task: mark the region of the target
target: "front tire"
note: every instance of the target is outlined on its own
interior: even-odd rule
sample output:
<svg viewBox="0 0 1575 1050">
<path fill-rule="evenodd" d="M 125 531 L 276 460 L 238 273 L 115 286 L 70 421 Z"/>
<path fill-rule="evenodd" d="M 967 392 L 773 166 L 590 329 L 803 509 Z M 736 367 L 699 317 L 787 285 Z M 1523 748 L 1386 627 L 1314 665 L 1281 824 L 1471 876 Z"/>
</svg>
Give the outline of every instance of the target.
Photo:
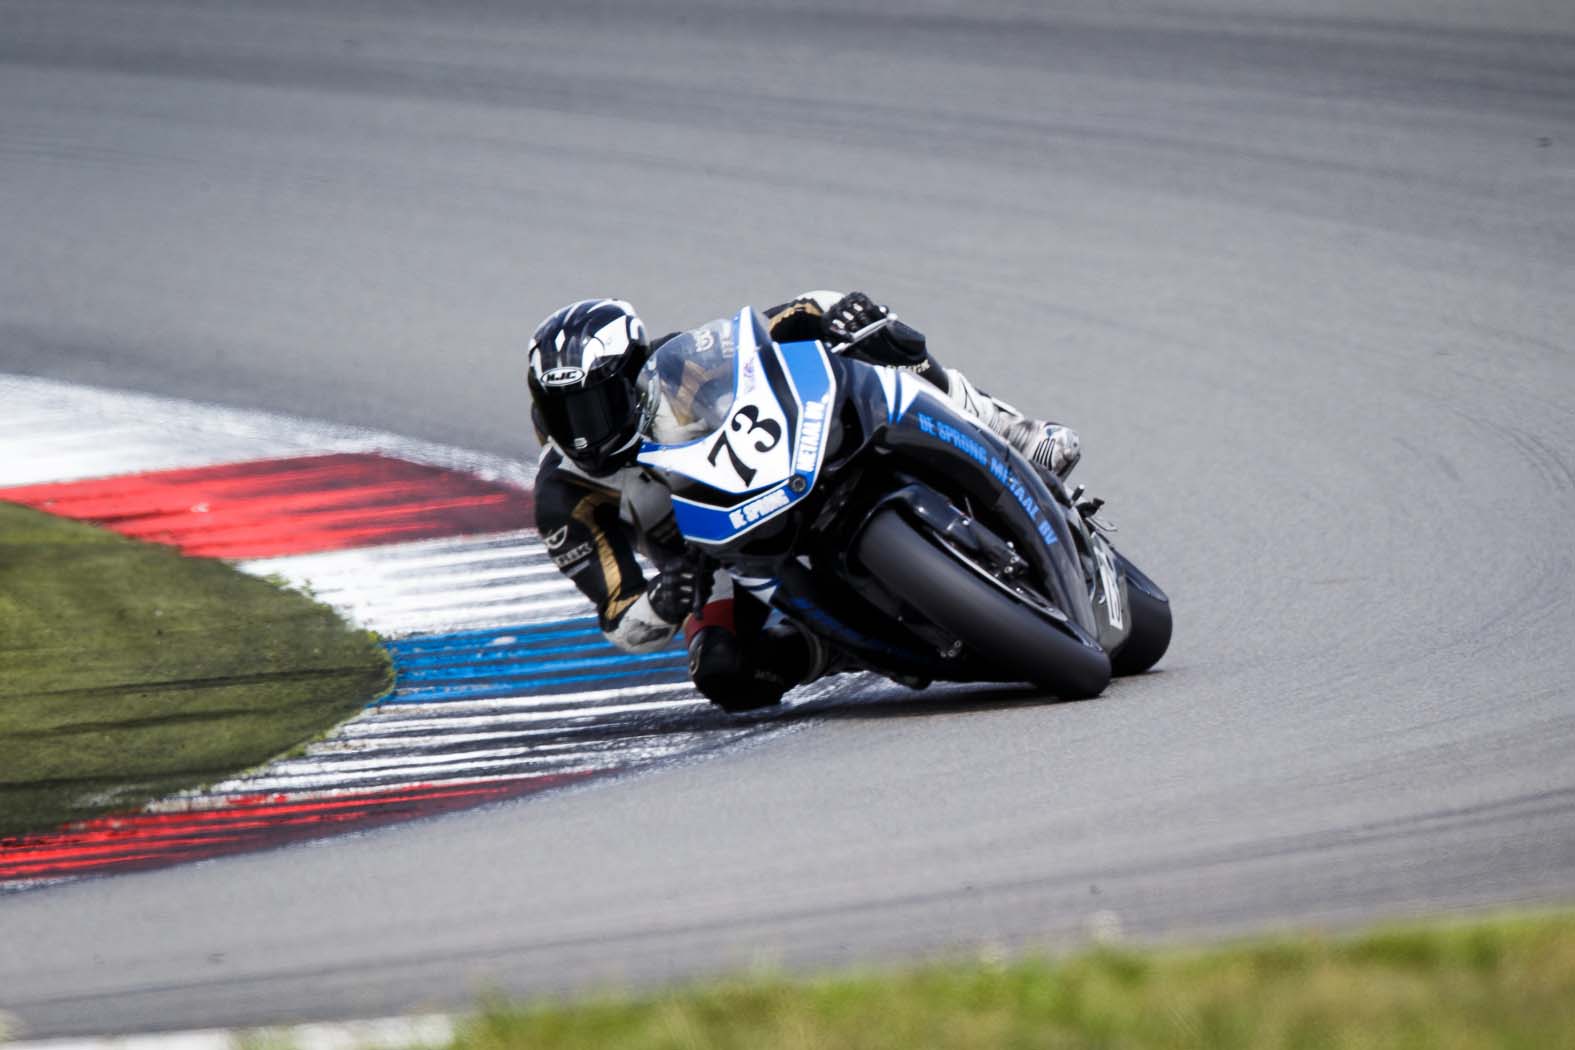
<svg viewBox="0 0 1575 1050">
<path fill-rule="evenodd" d="M 1128 604 L 1133 626 L 1128 638 L 1115 650 L 1111 660 L 1114 673 L 1119 676 L 1136 675 L 1149 670 L 1167 651 L 1172 635 L 1172 615 L 1168 597 L 1145 575 L 1122 556 L 1117 553 L 1118 563 L 1126 578 Z"/>
<path fill-rule="evenodd" d="M 853 554 L 887 590 L 953 636 L 989 664 L 1005 672 L 998 681 L 1026 681 L 1068 700 L 1096 697 L 1109 682 L 1112 672 L 1110 659 L 1097 645 L 1079 641 L 1000 589 L 921 534 L 895 510 L 889 508 L 875 513 L 858 540 Z"/>
</svg>

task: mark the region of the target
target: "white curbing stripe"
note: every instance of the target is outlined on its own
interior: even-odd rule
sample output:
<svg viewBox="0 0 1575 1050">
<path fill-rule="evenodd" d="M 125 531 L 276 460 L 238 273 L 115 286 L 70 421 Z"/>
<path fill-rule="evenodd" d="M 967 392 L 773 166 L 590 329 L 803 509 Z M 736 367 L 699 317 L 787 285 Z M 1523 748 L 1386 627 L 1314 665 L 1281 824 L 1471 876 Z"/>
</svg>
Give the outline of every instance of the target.
<svg viewBox="0 0 1575 1050">
<path fill-rule="evenodd" d="M 0 445 L 8 453 L 0 463 L 0 487 L 78 480 L 165 469 L 201 467 L 254 459 L 345 452 L 382 452 L 412 461 L 467 472 L 487 480 L 508 482 L 530 489 L 535 468 L 503 457 L 416 440 L 391 433 L 286 416 L 37 378 L 0 373 L 0 402 L 7 410 L 0 418 Z"/>
<path fill-rule="evenodd" d="M 255 1029 L 209 1029 L 111 1038 L 53 1039 L 3 1044 L 7 1050 L 236 1050 L 248 1046 L 279 1046 L 299 1050 L 414 1050 L 451 1045 L 456 1027 L 449 1015 L 425 1015 L 407 1018 L 394 1018 Z"/>
<path fill-rule="evenodd" d="M 552 564 L 533 529 L 444 539 L 416 541 L 345 550 L 240 561 L 236 567 L 257 576 L 280 579 L 340 611 L 357 624 L 390 638 L 546 621 L 589 611 L 589 604 L 579 590 Z"/>
</svg>

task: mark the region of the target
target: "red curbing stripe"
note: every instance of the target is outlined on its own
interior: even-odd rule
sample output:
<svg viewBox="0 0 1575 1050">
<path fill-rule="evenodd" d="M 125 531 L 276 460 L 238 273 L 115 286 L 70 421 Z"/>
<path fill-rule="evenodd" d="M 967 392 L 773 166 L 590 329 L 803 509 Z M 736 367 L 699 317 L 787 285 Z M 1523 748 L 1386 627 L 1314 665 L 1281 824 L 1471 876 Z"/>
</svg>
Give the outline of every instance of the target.
<svg viewBox="0 0 1575 1050">
<path fill-rule="evenodd" d="M 333 835 L 352 822 L 358 830 L 469 808 L 482 803 L 534 793 L 582 778 L 586 773 L 566 773 L 488 781 L 441 783 L 311 798 L 276 796 L 260 803 L 253 797 L 236 798 L 220 808 L 172 813 L 144 812 L 97 818 L 49 834 L 0 840 L 0 887 L 4 883 L 148 869 L 272 847 Z"/>
<path fill-rule="evenodd" d="M 446 538 L 529 527 L 533 520 L 531 494 L 514 486 L 488 481 L 461 472 L 368 453 L 341 453 L 137 474 L 96 480 L 0 488 L 0 500 L 19 503 L 70 518 L 98 523 L 128 536 L 172 545 L 191 555 L 244 559 L 302 554 L 423 539 Z"/>
<path fill-rule="evenodd" d="M 315 798 L 278 795 L 270 802 L 255 804 L 234 798 L 219 806 L 171 812 L 146 811 L 95 818 L 47 834 L 0 841 L 0 859 L 15 855 L 38 856 L 68 855 L 125 848 L 127 841 L 143 844 L 184 839 L 204 834 L 218 835 L 228 831 L 278 827 L 293 823 L 334 821 L 346 816 L 353 818 L 375 805 L 475 795 L 476 784 L 462 782 L 454 784 L 423 784 L 408 788 L 334 793 Z"/>
</svg>

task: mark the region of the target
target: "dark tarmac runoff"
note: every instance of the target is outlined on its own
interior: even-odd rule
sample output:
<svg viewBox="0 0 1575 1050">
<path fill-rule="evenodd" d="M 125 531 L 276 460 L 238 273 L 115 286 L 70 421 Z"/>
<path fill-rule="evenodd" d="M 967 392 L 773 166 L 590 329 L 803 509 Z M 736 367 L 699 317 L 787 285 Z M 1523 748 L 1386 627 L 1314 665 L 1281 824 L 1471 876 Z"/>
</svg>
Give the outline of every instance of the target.
<svg viewBox="0 0 1575 1050">
<path fill-rule="evenodd" d="M 1575 900 L 1575 347 L 1575 8 L 1562 0 L 1190 0 L 1109 4 L 854 0 L 819 11 L 788 0 L 706 4 L 159 0 L 0 0 L 0 369 L 362 424 L 524 459 L 533 458 L 522 347 L 537 319 L 575 297 L 619 295 L 663 332 L 813 288 L 863 288 L 927 333 L 936 355 L 1033 414 L 1073 424 L 1084 438 L 1079 479 L 1108 500 L 1120 544 L 1173 595 L 1177 636 L 1158 670 L 1085 703 L 851 696 L 763 743 L 624 780 L 319 845 L 0 896 L 0 1005 L 39 1036 L 329 1019 L 468 1005 L 487 987 L 527 994 L 693 978 L 766 961 L 797 969 L 876 964 L 952 951 L 1073 944 L 1094 924 L 1142 940 L 1178 940 Z"/>
</svg>

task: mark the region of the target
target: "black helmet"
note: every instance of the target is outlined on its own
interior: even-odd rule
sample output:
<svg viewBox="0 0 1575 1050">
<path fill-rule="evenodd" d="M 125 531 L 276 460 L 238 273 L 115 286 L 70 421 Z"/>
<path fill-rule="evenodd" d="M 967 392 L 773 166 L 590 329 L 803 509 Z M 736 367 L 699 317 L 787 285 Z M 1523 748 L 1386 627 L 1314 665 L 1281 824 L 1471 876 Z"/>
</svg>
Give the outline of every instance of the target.
<svg viewBox="0 0 1575 1050">
<path fill-rule="evenodd" d="M 609 299 L 590 299 L 568 304 L 543 321 L 534 332 L 529 354 L 529 382 L 536 424 L 577 467 L 594 476 L 606 476 L 631 461 L 640 443 L 641 415 L 634 382 L 650 351 L 644 326 L 628 302 Z"/>
</svg>

